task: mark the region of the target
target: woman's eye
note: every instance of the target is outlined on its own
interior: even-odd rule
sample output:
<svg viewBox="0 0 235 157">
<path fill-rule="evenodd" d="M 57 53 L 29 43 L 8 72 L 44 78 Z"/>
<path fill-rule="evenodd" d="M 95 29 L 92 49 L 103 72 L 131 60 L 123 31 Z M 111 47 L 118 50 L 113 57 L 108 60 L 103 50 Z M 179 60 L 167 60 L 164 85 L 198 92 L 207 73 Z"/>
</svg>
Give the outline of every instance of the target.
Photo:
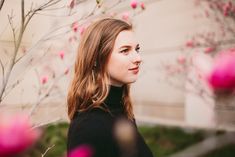
<svg viewBox="0 0 235 157">
<path fill-rule="evenodd" d="M 122 50 L 119 52 L 127 55 L 129 50 L 127 49 L 123 49 L 125 50 Z"/>
<path fill-rule="evenodd" d="M 137 47 L 136 49 L 136 53 L 137 51 L 139 54 L 140 50 L 140 47 Z"/>
</svg>

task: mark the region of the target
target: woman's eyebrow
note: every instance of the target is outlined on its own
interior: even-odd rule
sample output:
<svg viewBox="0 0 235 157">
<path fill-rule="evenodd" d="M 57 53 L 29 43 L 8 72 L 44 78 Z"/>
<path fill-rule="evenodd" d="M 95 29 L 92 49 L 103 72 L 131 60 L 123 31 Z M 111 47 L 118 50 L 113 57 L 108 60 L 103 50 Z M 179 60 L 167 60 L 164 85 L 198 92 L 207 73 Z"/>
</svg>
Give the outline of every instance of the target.
<svg viewBox="0 0 235 157">
<path fill-rule="evenodd" d="M 133 46 L 129 45 L 124 45 L 122 46 L 118 49 L 125 48 L 131 48 Z M 140 47 L 138 43 L 135 47 L 138 48 L 136 47 Z"/>
<path fill-rule="evenodd" d="M 122 46 L 118 49 L 125 48 L 131 48 L 131 46 L 129 45 L 124 45 Z"/>
</svg>

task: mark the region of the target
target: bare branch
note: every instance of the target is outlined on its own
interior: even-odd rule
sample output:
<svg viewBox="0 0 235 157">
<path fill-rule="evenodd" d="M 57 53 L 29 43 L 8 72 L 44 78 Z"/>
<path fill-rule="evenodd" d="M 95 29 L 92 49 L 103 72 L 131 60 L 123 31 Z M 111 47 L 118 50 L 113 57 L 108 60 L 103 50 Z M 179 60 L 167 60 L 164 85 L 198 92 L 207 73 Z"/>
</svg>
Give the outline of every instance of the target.
<svg viewBox="0 0 235 157">
<path fill-rule="evenodd" d="M 61 121 L 63 119 L 60 117 L 57 118 L 48 122 L 41 123 L 32 127 L 31 129 L 33 129 L 37 128 L 51 124 L 57 122 Z"/>
<path fill-rule="evenodd" d="M 39 10 L 37 11 L 42 10 L 49 7 L 54 5 L 60 2 L 62 0 L 49 0 L 48 2 L 42 5 L 36 10 Z"/>
<path fill-rule="evenodd" d="M 21 27 L 25 26 L 24 25 L 25 17 L 24 9 L 25 11 L 24 6 L 24 0 L 21 0 Z"/>
<path fill-rule="evenodd" d="M 41 153 L 41 157 L 44 157 L 48 151 L 54 147 L 55 145 L 55 144 L 51 146 L 46 149 L 46 150 L 42 155 Z"/>
<path fill-rule="evenodd" d="M 41 13 L 37 13 L 35 14 L 44 16 L 57 17 L 68 17 L 74 15 L 75 15 L 75 13 L 68 15 L 63 15 L 49 14 Z"/>
<path fill-rule="evenodd" d="M 29 12 L 25 17 L 24 8 L 24 0 L 21 0 L 21 25 L 19 34 L 17 40 L 16 39 L 15 29 L 14 28 L 12 22 L 12 16 L 10 17 L 9 15 L 8 17 L 13 33 L 14 39 L 15 43 L 14 41 L 15 46 L 13 55 L 10 61 L 9 68 L 9 69 L 6 73 L 6 75 L 5 82 L 0 90 L 0 103 L 1 103 L 3 95 L 3 94 L 5 91 L 7 83 L 11 74 L 13 68 L 16 62 L 16 57 L 22 40 L 24 32 L 27 26 L 31 19 L 35 14 L 37 12 L 43 9 L 51 6 L 56 4 L 62 0 L 50 0 L 44 4 L 43 4 L 38 8 L 32 11 L 29 11 Z M 26 16 L 29 18 L 25 19 Z"/>
<path fill-rule="evenodd" d="M 14 46 L 16 49 L 16 37 L 15 28 L 14 28 L 12 20 L 13 16 L 11 15 L 10 17 L 8 14 L 8 20 L 11 27 L 12 32 L 13 36 L 13 41 L 14 39 L 13 43 L 14 41 Z"/>
<path fill-rule="evenodd" d="M 0 12 L 2 8 L 5 1 L 6 0 L 1 0 L 0 3 Z"/>
<path fill-rule="evenodd" d="M 55 79 L 48 88 L 44 95 L 43 94 L 40 98 L 40 94 L 39 97 L 38 101 L 36 101 L 34 105 L 32 107 L 28 115 L 29 117 L 32 116 L 33 113 L 38 105 L 47 98 L 49 97 L 53 89 L 58 81 L 62 78 L 63 78 L 64 74 L 62 74 L 56 78 Z"/>
<path fill-rule="evenodd" d="M 54 5 L 60 2 L 62 0 L 49 0 L 49 1 L 44 4 L 43 4 L 39 7 L 33 10 L 30 10 L 26 15 L 26 17 L 28 17 L 24 25 L 24 28 L 26 28 L 29 22 L 34 15 L 38 12 L 43 10 L 44 9 Z"/>
<path fill-rule="evenodd" d="M 0 58 L 0 62 L 2 71 L 2 87 L 4 83 L 4 77 L 5 79 L 4 75 L 5 71 L 4 73 L 4 66 L 1 59 Z"/>
<path fill-rule="evenodd" d="M 22 79 L 20 79 L 18 80 L 9 87 L 8 86 L 7 91 L 6 89 L 3 97 L 2 95 L 2 100 L 6 98 L 4 97 L 8 97 L 6 96 L 18 85 L 24 80 Z M 9 88 L 9 89 L 8 90 L 8 88 Z"/>
</svg>

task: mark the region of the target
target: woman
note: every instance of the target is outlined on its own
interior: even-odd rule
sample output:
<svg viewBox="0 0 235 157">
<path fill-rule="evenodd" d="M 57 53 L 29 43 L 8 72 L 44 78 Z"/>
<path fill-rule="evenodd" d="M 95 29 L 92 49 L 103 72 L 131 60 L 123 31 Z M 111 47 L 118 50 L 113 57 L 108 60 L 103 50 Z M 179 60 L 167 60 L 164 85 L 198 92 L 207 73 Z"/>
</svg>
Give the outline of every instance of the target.
<svg viewBox="0 0 235 157">
<path fill-rule="evenodd" d="M 132 105 L 129 92 L 130 90 L 130 84 L 136 81 L 138 74 L 141 61 L 139 53 L 140 46 L 136 41 L 132 30 L 132 26 L 122 20 L 107 18 L 98 21 L 90 25 L 83 34 L 79 46 L 75 66 L 75 73 L 68 94 L 68 114 L 71 121 L 68 133 L 68 151 L 69 155 L 76 151 L 86 146 L 90 149 L 92 157 L 151 157 L 153 156 L 150 150 L 139 133 L 137 129 L 133 113 Z"/>
</svg>

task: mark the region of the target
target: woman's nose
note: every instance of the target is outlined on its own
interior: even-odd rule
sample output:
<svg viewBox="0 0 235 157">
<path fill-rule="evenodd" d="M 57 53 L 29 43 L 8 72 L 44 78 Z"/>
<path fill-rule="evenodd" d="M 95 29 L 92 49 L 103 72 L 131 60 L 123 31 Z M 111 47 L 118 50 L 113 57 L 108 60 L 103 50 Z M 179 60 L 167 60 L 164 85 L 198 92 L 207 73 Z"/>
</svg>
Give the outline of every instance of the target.
<svg viewBox="0 0 235 157">
<path fill-rule="evenodd" d="M 133 58 L 133 62 L 134 64 L 139 65 L 142 61 L 140 54 L 137 52 L 135 52 Z"/>
</svg>

